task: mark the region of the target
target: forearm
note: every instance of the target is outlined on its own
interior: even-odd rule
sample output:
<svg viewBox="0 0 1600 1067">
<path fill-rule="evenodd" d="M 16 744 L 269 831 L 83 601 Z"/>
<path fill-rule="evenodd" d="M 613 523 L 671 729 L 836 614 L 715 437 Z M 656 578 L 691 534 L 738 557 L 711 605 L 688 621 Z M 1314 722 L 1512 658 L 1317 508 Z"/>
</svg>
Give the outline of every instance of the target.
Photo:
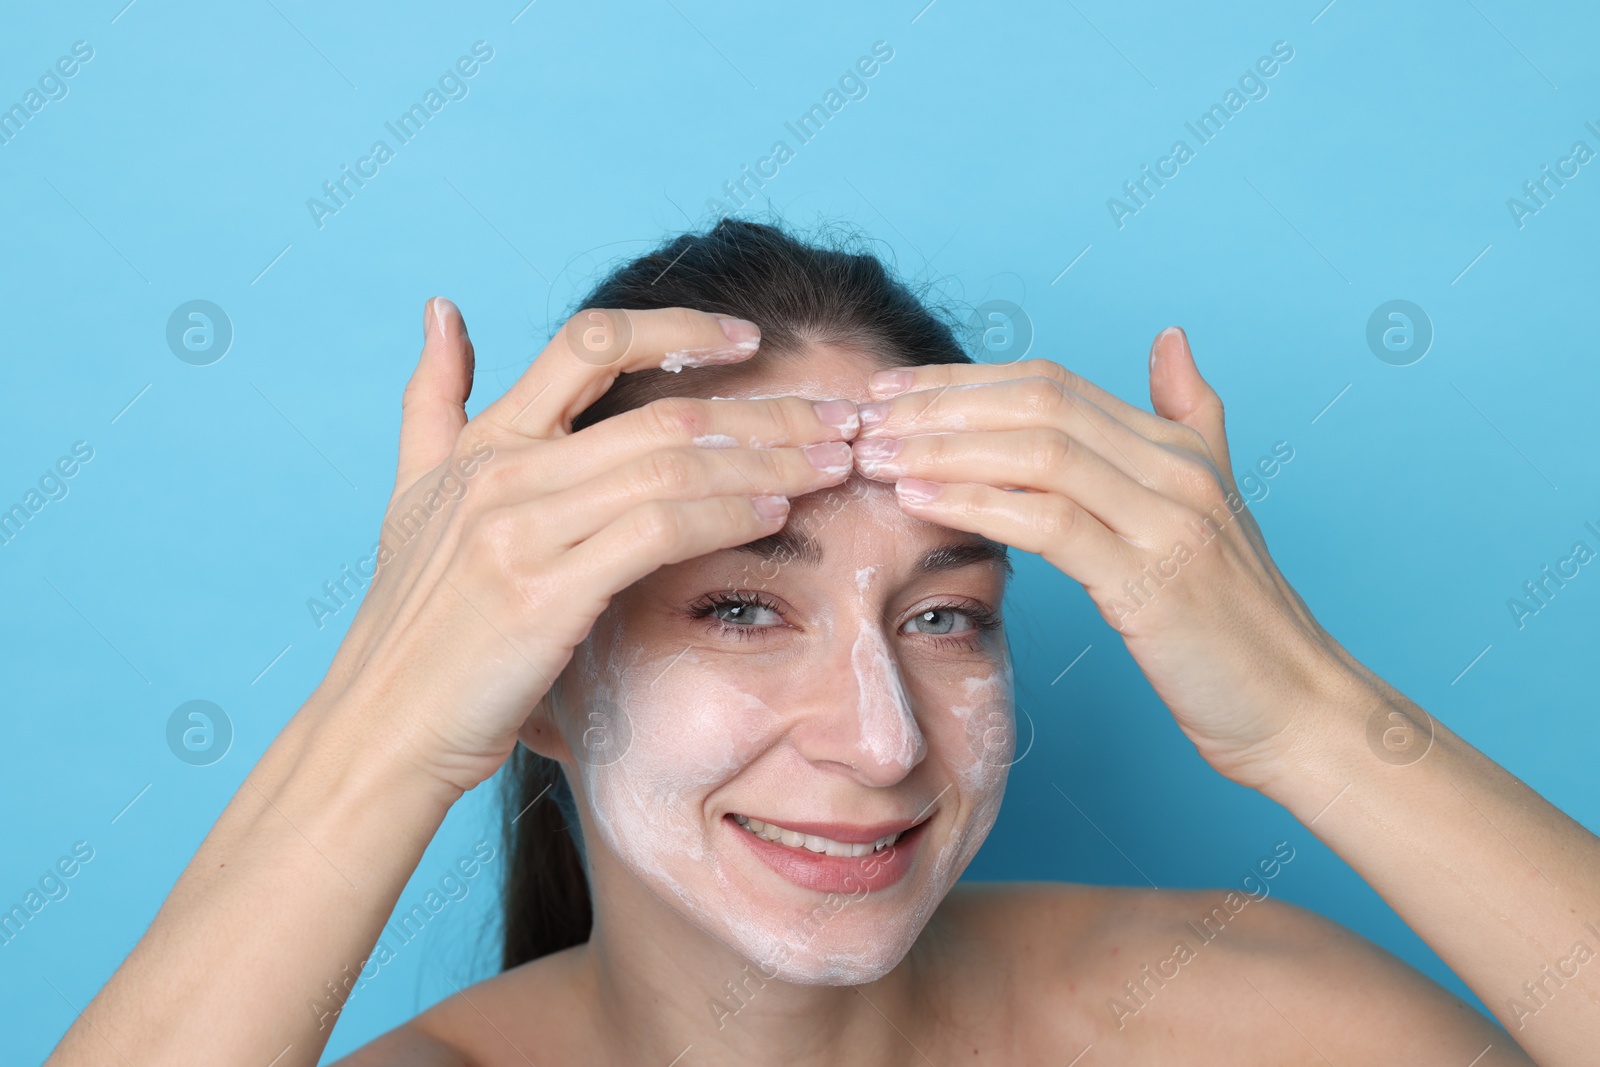
<svg viewBox="0 0 1600 1067">
<path fill-rule="evenodd" d="M 365 717 L 349 707 L 317 708 L 308 703 L 270 746 L 209 833 L 140 942 L 68 1032 L 48 1063 L 53 1067 L 87 1064 L 275 1063 L 275 1067 L 315 1064 L 329 1036 L 350 975 L 356 974 L 455 796 L 412 766 L 396 742 L 396 731 L 364 728 Z"/>
<path fill-rule="evenodd" d="M 1363 671 L 1333 684 L 1319 713 L 1302 716 L 1288 769 L 1263 791 L 1284 805 L 1353 867 L 1476 993 L 1521 1045 L 1544 1067 L 1592 1062 L 1592 1039 L 1600 1028 L 1600 938 L 1600 840 L 1382 681 Z M 1406 747 L 1406 730 L 1415 730 L 1410 748 Z M 1396 744 L 1383 746 L 1385 729 Z"/>
</svg>

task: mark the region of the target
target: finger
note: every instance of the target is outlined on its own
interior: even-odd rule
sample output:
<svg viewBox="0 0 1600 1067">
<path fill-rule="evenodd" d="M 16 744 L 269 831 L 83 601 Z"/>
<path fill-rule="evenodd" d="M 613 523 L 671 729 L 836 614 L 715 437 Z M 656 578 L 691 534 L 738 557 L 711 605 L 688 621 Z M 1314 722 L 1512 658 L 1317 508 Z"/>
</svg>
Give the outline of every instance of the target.
<svg viewBox="0 0 1600 1067">
<path fill-rule="evenodd" d="M 1172 506 L 1161 496 L 1133 479 L 1098 453 L 1068 434 L 1047 426 L 1005 431 L 914 435 L 899 439 L 874 437 L 853 442 L 853 454 L 857 467 L 866 477 L 887 482 L 908 477 L 944 483 L 980 482 L 1004 490 L 1020 489 L 1056 493 L 1071 499 L 1118 535 L 1139 542 L 1161 527 Z"/>
<path fill-rule="evenodd" d="M 1008 491 L 984 484 L 927 482 L 916 478 L 896 481 L 896 496 L 903 513 L 955 529 L 980 534 L 993 540 L 1036 554 L 1091 590 L 1110 589 L 1117 576 L 1125 573 L 1132 558 L 1130 547 L 1085 509 L 1066 496 L 1046 492 Z M 929 493 L 936 494 L 927 499 L 918 499 Z"/>
<path fill-rule="evenodd" d="M 568 548 L 588 539 L 648 499 L 687 500 L 740 496 L 782 496 L 790 499 L 844 482 L 853 470 L 849 445 L 844 442 L 828 442 L 796 448 L 758 449 L 686 447 L 660 450 L 636 459 L 601 476 L 541 500 L 544 524 L 536 534 L 543 543 Z"/>
<path fill-rule="evenodd" d="M 684 308 L 641 310 L 585 309 L 570 318 L 514 385 L 476 417 L 489 425 L 530 438 L 544 439 L 570 434 L 573 419 L 608 390 L 621 373 L 649 368 L 672 369 L 736 362 L 749 358 L 759 346 L 759 327 L 745 320 Z"/>
<path fill-rule="evenodd" d="M 1159 445 L 1127 426 L 1090 400 L 1045 375 L 973 383 L 969 382 L 902 394 L 858 407 L 862 427 L 856 439 L 885 436 L 902 437 L 914 434 L 1005 430 L 1031 426 L 1055 427 L 1087 445 L 1142 484 L 1152 485 L 1162 459 Z"/>
<path fill-rule="evenodd" d="M 1164 421 L 1140 408 L 1126 402 L 1053 360 L 1035 358 L 1007 364 L 935 364 L 875 372 L 868 381 L 873 398 L 884 399 L 907 392 L 942 388 L 958 384 L 993 382 L 1036 376 L 1049 378 L 1088 400 L 1146 436 L 1159 440 Z"/>
<path fill-rule="evenodd" d="M 782 527 L 789 514 L 789 502 L 780 496 L 752 497 L 741 495 L 682 501 L 654 499 L 635 505 L 593 536 L 562 556 L 557 567 L 567 586 L 594 599 L 578 608 L 600 612 L 613 595 L 660 568 L 767 537 Z"/>
<path fill-rule="evenodd" d="M 1231 479 L 1222 400 L 1199 373 L 1184 331 L 1178 327 L 1169 327 L 1158 334 L 1152 345 L 1150 357 L 1150 395 L 1155 412 L 1163 418 L 1189 427 L 1199 433 L 1205 441 L 1218 468 Z"/>
<path fill-rule="evenodd" d="M 506 464 L 488 475 L 496 498 L 509 501 L 585 484 L 611 470 L 659 450 L 686 447 L 762 449 L 842 441 L 854 433 L 858 424 L 854 403 L 848 400 L 813 401 L 805 397 L 777 397 L 754 399 L 666 397 L 598 422 L 575 434 L 538 445 L 539 464 Z"/>
<path fill-rule="evenodd" d="M 419 361 L 403 393 L 396 482 L 390 502 L 449 456 L 467 419 L 464 405 L 472 389 L 475 353 L 459 309 L 445 297 L 434 297 L 424 305 L 424 344 Z"/>
</svg>

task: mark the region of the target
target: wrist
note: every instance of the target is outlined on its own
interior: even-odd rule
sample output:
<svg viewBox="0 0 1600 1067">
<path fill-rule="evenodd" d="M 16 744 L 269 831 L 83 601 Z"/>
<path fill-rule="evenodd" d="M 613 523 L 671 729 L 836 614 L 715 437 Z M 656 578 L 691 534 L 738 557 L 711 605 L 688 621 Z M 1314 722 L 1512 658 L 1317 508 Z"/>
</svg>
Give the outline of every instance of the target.
<svg viewBox="0 0 1600 1067">
<path fill-rule="evenodd" d="M 411 734 L 412 724 L 392 706 L 380 709 L 346 691 L 333 698 L 314 693 L 300 712 L 306 718 L 300 727 L 291 776 L 310 790 L 348 798 L 351 803 L 362 804 L 404 798 L 407 806 L 421 811 L 437 809 L 441 816 L 465 793 L 462 788 L 438 772 Z"/>
<path fill-rule="evenodd" d="M 484 737 L 485 728 L 459 712 L 475 698 L 448 689 L 443 693 L 395 679 L 391 673 L 369 672 L 331 688 L 327 680 L 310 696 L 302 710 L 307 733 L 316 732 L 321 739 L 318 746 L 336 753 L 346 753 L 370 766 L 372 772 L 451 804 L 493 776 L 512 754 L 517 742 L 514 730 L 499 737 Z"/>
<path fill-rule="evenodd" d="M 1288 726 L 1277 736 L 1273 759 L 1264 762 L 1261 779 L 1256 788 L 1306 822 L 1314 820 L 1336 796 L 1367 775 L 1386 766 L 1403 766 L 1424 756 L 1432 737 L 1432 720 L 1427 714 L 1374 676 L 1369 677 L 1346 665 L 1331 668 L 1300 698 Z"/>
</svg>

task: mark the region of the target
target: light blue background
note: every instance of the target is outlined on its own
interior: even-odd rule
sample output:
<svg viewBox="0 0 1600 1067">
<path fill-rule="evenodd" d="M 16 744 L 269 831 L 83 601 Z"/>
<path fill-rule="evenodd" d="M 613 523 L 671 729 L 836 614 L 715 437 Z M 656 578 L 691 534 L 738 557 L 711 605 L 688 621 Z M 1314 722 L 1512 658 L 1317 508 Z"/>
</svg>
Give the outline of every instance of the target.
<svg viewBox="0 0 1600 1067">
<path fill-rule="evenodd" d="M 1590 164 L 1520 229 L 1506 201 L 1600 122 L 1593 9 L 1492 0 L 1185 3 L 765 5 L 680 1 L 417 4 L 99 0 L 71 5 L 9 5 L 0 42 L 0 105 L 10 106 L 79 39 L 95 56 L 0 153 L 5 311 L 0 505 L 10 507 L 79 439 L 96 454 L 0 555 L 5 661 L 0 904 L 9 906 L 79 839 L 96 856 L 0 955 L 1 1060 L 37 1062 L 123 959 L 252 763 L 323 674 L 352 612 L 316 629 L 305 600 L 370 549 L 392 479 L 400 391 L 416 359 L 423 300 L 442 292 L 462 305 L 479 351 L 474 412 L 516 378 L 600 267 L 709 217 L 706 201 L 783 138 L 798 151 L 766 188 L 772 210 L 802 226 L 829 219 L 864 228 L 905 271 L 960 307 L 1000 298 L 1022 305 L 1037 332 L 1033 349 L 1144 403 L 1147 346 L 1161 326 L 1181 323 L 1227 406 L 1237 469 L 1286 440 L 1296 452 L 1253 508 L 1283 569 L 1322 620 L 1358 657 L 1587 826 L 1600 825 L 1594 660 L 1600 569 L 1588 567 L 1519 631 L 1505 602 L 1600 520 L 1592 408 L 1600 382 L 1593 355 L 1600 164 Z M 1299 851 L 1272 888 L 1375 939 L 1461 994 L 1471 995 L 1351 870 L 1275 804 L 1223 780 L 1198 758 L 1080 589 L 1036 558 L 1021 557 L 1011 613 L 1022 701 L 1038 731 L 994 834 L 968 875 L 1192 887 L 1233 884 L 1282 838 Z M 351 1001 L 329 1049 L 332 1059 L 492 969 L 496 864 Z M 495 57 L 339 214 L 315 226 L 305 204 L 480 39 Z M 1205 110 L 1280 39 L 1295 58 L 1120 231 L 1105 203 Z M 163 734 L 173 708 L 196 697 L 221 704 L 237 731 L 227 756 L 201 769 L 174 759 Z M 1411 367 L 1381 363 L 1364 341 L 1368 314 L 1394 297 L 1418 302 L 1437 330 L 1431 351 Z M 204 368 L 178 361 L 163 337 L 173 308 L 199 297 L 223 306 L 237 334 L 225 359 Z M 455 810 L 402 898 L 407 907 L 476 839 L 498 840 L 487 787 Z M 813 142 L 798 147 L 784 129 L 880 39 L 895 55 Z"/>
</svg>

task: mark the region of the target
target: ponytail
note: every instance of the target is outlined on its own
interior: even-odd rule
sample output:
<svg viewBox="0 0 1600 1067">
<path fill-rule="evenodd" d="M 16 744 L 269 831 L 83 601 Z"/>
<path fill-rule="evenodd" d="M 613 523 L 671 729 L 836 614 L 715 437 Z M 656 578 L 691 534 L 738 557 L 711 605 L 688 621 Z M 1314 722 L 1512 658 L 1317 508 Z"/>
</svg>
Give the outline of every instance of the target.
<svg viewBox="0 0 1600 1067">
<path fill-rule="evenodd" d="M 518 744 L 508 763 L 502 791 L 506 807 L 505 929 L 502 971 L 587 941 L 592 925 L 592 908 L 573 796 L 559 763 Z"/>
</svg>

